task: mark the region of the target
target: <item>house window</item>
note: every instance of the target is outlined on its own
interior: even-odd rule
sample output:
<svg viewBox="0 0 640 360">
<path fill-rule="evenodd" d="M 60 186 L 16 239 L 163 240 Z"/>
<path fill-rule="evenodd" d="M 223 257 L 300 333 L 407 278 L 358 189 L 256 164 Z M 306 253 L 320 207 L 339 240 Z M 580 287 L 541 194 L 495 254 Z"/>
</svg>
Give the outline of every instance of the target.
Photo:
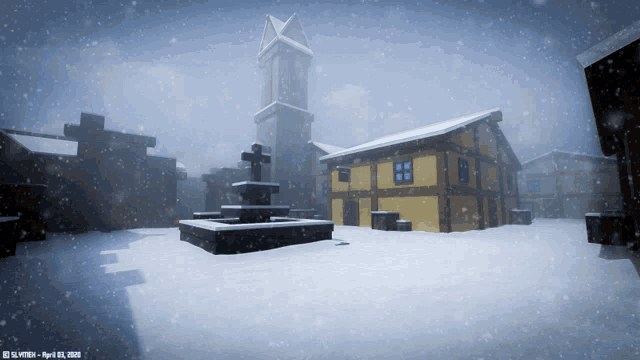
<svg viewBox="0 0 640 360">
<path fill-rule="evenodd" d="M 508 191 L 511 192 L 513 188 L 513 176 L 510 174 L 508 174 L 507 177 L 507 183 Z"/>
<path fill-rule="evenodd" d="M 532 193 L 536 192 L 539 193 L 540 191 L 540 184 L 539 180 L 530 180 L 528 181 L 527 182 L 527 186 L 528 192 L 532 192 Z"/>
<path fill-rule="evenodd" d="M 394 162 L 394 181 L 396 184 L 409 183 L 413 183 L 413 179 L 412 162 L 410 158 L 409 160 L 397 162 Z"/>
<path fill-rule="evenodd" d="M 469 182 L 469 165 L 467 160 L 462 158 L 458 158 L 458 172 L 459 176 L 458 180 L 459 184 L 468 184 Z"/>
<path fill-rule="evenodd" d="M 328 182 L 326 181 L 324 181 L 322 187 L 322 193 L 324 197 L 328 196 Z"/>
<path fill-rule="evenodd" d="M 350 180 L 350 169 L 348 168 L 344 168 L 338 167 L 339 175 L 339 179 L 338 177 L 339 182 L 349 182 Z"/>
<path fill-rule="evenodd" d="M 610 191 L 613 192 L 617 192 L 613 187 L 607 186 L 605 178 L 601 177 L 599 177 L 592 180 L 593 182 L 592 188 L 594 193 L 602 193 Z"/>
</svg>

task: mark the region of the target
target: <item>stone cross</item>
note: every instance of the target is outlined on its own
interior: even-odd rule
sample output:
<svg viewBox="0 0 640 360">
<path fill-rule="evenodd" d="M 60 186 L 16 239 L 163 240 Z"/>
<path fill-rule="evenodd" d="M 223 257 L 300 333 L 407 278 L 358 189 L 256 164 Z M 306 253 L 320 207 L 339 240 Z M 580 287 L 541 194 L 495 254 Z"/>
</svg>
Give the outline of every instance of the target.
<svg viewBox="0 0 640 360">
<path fill-rule="evenodd" d="M 262 145 L 258 143 L 253 143 L 251 149 L 253 153 L 241 152 L 241 160 L 251 162 L 251 173 L 250 180 L 258 182 L 261 181 L 261 164 L 266 162 L 266 164 L 270 163 L 270 154 L 262 154 Z"/>
</svg>

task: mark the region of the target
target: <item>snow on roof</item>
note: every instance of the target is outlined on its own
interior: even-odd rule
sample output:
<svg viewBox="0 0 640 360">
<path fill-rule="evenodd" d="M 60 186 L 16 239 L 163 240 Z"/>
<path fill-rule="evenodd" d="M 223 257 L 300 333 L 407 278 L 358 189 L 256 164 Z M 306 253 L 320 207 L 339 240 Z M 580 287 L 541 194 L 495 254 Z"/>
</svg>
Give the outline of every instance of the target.
<svg viewBox="0 0 640 360">
<path fill-rule="evenodd" d="M 313 53 L 311 49 L 285 36 L 279 35 L 278 34 L 277 38 L 282 41 L 299 50 L 313 57 Z"/>
<path fill-rule="evenodd" d="M 313 51 L 308 47 L 293 40 L 282 34 L 282 33 L 286 28 L 289 24 L 296 20 L 300 21 L 299 20 L 295 12 L 287 21 L 283 23 L 282 21 L 268 14 L 268 18 L 273 25 L 276 31 L 276 35 L 274 39 L 269 42 L 258 54 L 258 58 L 262 55 L 267 51 L 279 40 L 313 57 Z M 303 35 L 306 41 L 306 35 L 302 29 L 301 30 Z"/>
<path fill-rule="evenodd" d="M 286 23 L 282 21 L 273 16 L 269 15 L 268 16 L 274 26 L 275 30 L 276 30 L 277 34 L 280 34 L 285 24 Z"/>
<path fill-rule="evenodd" d="M 271 114 L 273 111 L 277 111 L 277 109 L 275 110 L 271 107 L 281 106 L 293 109 L 297 111 L 303 112 L 310 115 L 314 115 L 307 110 L 276 100 L 262 109 L 256 113 L 255 112 L 254 117 L 258 117 L 262 114 Z"/>
<path fill-rule="evenodd" d="M 529 160 L 522 163 L 523 167 L 526 164 L 531 163 L 538 160 L 556 153 L 564 154 L 574 156 L 584 156 L 594 158 L 611 160 L 615 160 L 615 156 L 608 157 L 602 156 L 591 155 L 583 153 L 577 153 L 564 151 L 556 149 L 553 149 L 553 150 L 545 153 L 539 156 L 533 158 Z"/>
<path fill-rule="evenodd" d="M 178 180 L 187 180 L 188 175 L 187 174 L 187 170 L 185 166 L 181 163 L 180 162 L 176 162 L 176 168 L 177 176 Z"/>
<path fill-rule="evenodd" d="M 376 140 L 327 155 L 320 158 L 321 162 L 327 160 L 347 155 L 351 155 L 379 148 L 400 144 L 444 134 L 490 116 L 497 116 L 500 122 L 502 114 L 499 108 L 489 110 L 429 125 L 411 130 L 380 138 Z"/>
<path fill-rule="evenodd" d="M 58 155 L 77 156 L 78 143 L 74 141 L 44 138 L 24 135 L 6 134 L 28 150 L 35 153 L 45 153 Z"/>
<path fill-rule="evenodd" d="M 340 151 L 345 150 L 345 148 L 327 144 L 321 143 L 314 141 L 309 141 L 309 143 L 317 147 L 328 154 L 329 154 Z"/>
<path fill-rule="evenodd" d="M 630 26 L 622 30 L 586 51 L 577 56 L 578 60 L 582 65 L 585 68 L 617 51 L 622 48 L 639 39 L 640 39 L 640 21 L 637 21 Z"/>
</svg>

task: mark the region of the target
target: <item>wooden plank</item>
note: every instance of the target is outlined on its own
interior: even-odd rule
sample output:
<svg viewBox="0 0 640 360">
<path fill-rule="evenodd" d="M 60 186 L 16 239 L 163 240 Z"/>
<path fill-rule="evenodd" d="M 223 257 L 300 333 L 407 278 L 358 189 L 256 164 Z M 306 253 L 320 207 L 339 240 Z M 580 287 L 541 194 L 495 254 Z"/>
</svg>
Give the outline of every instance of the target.
<svg viewBox="0 0 640 360">
<path fill-rule="evenodd" d="M 336 199 L 345 199 L 360 198 L 373 197 L 374 195 L 373 191 L 369 190 L 358 190 L 356 191 L 352 190 L 350 191 L 334 192 L 333 194 L 333 198 Z"/>
<path fill-rule="evenodd" d="M 382 189 L 378 190 L 378 197 L 406 197 L 439 196 L 444 194 L 444 188 L 440 186 L 430 186 L 428 187 L 412 187 L 402 188 Z"/>
<path fill-rule="evenodd" d="M 484 206 L 484 196 L 481 194 L 476 195 L 477 207 L 479 219 L 479 229 L 481 230 L 485 229 Z M 482 191 L 482 178 L 481 161 L 479 157 L 474 157 L 474 164 L 476 172 L 476 189 Z M 479 140 L 478 127 L 474 125 L 472 136 L 473 134 L 473 139 L 475 151 L 479 153 Z"/>
<path fill-rule="evenodd" d="M 499 193 L 501 213 L 501 224 L 505 225 L 507 221 L 507 216 L 506 205 L 504 197 L 504 180 L 503 182 L 504 174 L 504 170 L 502 158 L 502 151 L 499 145 L 497 148 L 498 155 L 497 153 L 498 159 L 498 174 L 499 180 L 498 178 Z"/>
<path fill-rule="evenodd" d="M 449 188 L 448 194 L 454 196 L 471 196 L 478 197 L 476 196 L 488 197 L 492 197 L 499 198 L 500 195 L 498 191 L 480 189 L 471 187 L 467 185 L 462 185 L 452 184 Z"/>
<path fill-rule="evenodd" d="M 371 166 L 371 177 L 372 175 L 371 184 L 371 211 L 378 211 L 378 195 L 379 191 L 377 185 L 377 164 L 375 163 L 371 163 L 370 168 Z"/>
<path fill-rule="evenodd" d="M 328 216 L 329 219 L 335 222 L 335 219 L 331 218 L 333 217 L 332 206 L 332 201 L 335 197 L 332 186 L 332 177 L 331 172 L 332 174 L 333 167 L 328 164 L 327 163 L 328 181 L 328 194 L 327 198 Z"/>
<path fill-rule="evenodd" d="M 520 209 L 520 198 L 519 187 L 518 176 L 518 172 L 515 172 L 514 175 L 514 183 L 516 196 L 517 202 L 517 208 Z"/>
<path fill-rule="evenodd" d="M 446 228 L 446 232 L 449 233 L 452 231 L 451 218 L 451 207 L 449 191 L 450 187 L 449 172 L 449 159 L 448 152 L 444 151 L 445 175 L 445 192 L 444 190 L 445 207 L 444 212 Z"/>
</svg>

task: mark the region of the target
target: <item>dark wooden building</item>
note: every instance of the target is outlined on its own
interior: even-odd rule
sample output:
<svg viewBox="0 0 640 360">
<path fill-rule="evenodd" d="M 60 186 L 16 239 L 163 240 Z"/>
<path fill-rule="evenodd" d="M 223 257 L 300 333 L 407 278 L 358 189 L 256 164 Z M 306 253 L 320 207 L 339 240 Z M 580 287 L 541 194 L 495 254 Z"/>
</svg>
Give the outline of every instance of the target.
<svg viewBox="0 0 640 360">
<path fill-rule="evenodd" d="M 82 113 L 80 125 L 65 124 L 64 136 L 33 133 L 8 129 L 0 130 L 0 183 L 30 183 L 47 185 L 47 192 L 42 211 L 47 222 L 49 231 L 68 231 L 78 232 L 101 229 L 113 230 L 140 227 L 173 226 L 176 220 L 177 174 L 176 159 L 147 155 L 147 148 L 155 146 L 156 138 L 104 130 L 104 116 Z"/>
</svg>

